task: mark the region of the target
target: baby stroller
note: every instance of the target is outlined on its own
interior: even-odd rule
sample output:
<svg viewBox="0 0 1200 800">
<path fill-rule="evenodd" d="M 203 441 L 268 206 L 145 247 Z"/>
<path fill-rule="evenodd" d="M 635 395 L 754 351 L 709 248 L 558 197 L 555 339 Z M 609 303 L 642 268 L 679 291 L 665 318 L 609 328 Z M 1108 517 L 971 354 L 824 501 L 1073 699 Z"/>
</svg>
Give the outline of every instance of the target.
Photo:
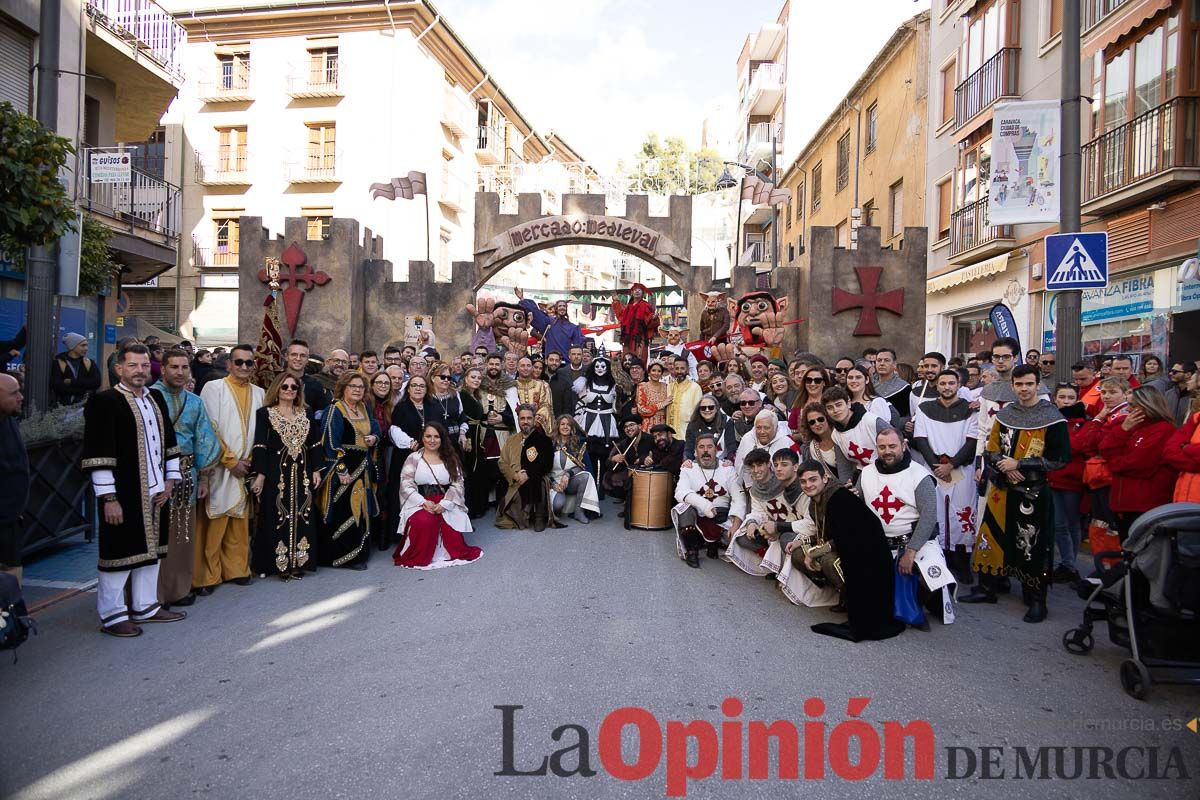
<svg viewBox="0 0 1200 800">
<path fill-rule="evenodd" d="M 1072 654 L 1085 655 L 1093 649 L 1093 623 L 1106 621 L 1111 642 L 1130 650 L 1132 657 L 1120 665 L 1120 680 L 1125 692 L 1137 699 L 1145 699 L 1153 682 L 1200 685 L 1200 503 L 1172 503 L 1143 514 L 1134 524 L 1121 551 L 1094 553 L 1097 573 L 1081 584 L 1080 594 L 1087 599 L 1082 625 L 1065 632 L 1062 645 Z"/>
</svg>

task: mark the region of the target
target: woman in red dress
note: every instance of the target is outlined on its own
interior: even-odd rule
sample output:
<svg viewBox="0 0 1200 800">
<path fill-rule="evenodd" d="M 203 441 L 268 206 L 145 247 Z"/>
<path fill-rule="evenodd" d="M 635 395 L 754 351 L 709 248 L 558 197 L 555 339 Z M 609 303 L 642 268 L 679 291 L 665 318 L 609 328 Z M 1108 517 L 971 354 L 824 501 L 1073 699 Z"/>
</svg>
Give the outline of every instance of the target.
<svg viewBox="0 0 1200 800">
<path fill-rule="evenodd" d="M 393 554 L 396 566 L 426 570 L 471 563 L 483 555 L 480 548 L 466 545 L 463 535 L 473 530 L 466 507 L 463 469 L 446 429 L 440 423 L 428 422 L 421 429 L 421 447 L 412 453 L 404 463 L 400 479 L 401 506 L 398 530 L 406 536 Z"/>
</svg>

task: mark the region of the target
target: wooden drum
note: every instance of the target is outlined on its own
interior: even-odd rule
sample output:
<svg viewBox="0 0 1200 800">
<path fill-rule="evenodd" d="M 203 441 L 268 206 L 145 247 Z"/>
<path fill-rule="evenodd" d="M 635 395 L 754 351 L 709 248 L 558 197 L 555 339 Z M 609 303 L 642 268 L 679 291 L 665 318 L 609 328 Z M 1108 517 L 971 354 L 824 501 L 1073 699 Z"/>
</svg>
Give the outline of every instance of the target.
<svg viewBox="0 0 1200 800">
<path fill-rule="evenodd" d="M 649 530 L 660 530 L 672 527 L 670 515 L 673 485 L 672 474 L 666 471 L 646 470 L 634 470 L 630 471 L 632 475 L 631 500 L 629 510 L 629 522 L 631 527 Z"/>
</svg>

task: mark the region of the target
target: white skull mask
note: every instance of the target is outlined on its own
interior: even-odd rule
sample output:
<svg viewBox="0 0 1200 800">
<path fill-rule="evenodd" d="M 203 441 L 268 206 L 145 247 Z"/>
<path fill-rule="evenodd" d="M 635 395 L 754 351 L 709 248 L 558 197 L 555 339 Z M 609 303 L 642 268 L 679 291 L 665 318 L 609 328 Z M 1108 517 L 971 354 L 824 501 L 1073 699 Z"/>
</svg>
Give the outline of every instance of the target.
<svg viewBox="0 0 1200 800">
<path fill-rule="evenodd" d="M 597 377 L 604 377 L 608 371 L 608 363 L 604 360 L 601 359 L 596 361 L 595 366 L 595 373 Z"/>
</svg>

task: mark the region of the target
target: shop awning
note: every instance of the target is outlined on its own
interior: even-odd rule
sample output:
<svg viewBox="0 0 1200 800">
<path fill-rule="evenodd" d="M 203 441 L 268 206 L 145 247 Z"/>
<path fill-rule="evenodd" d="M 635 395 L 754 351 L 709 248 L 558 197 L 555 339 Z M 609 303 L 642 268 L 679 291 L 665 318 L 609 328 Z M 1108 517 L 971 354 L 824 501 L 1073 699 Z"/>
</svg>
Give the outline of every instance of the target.
<svg viewBox="0 0 1200 800">
<path fill-rule="evenodd" d="M 1109 18 L 1097 24 L 1088 34 L 1088 44 L 1083 48 L 1082 57 L 1088 59 L 1101 49 L 1115 43 L 1138 28 L 1155 15 L 1171 7 L 1173 0 L 1149 0 L 1148 2 L 1130 3 L 1125 7 L 1113 12 Z"/>
<path fill-rule="evenodd" d="M 927 280 L 927 292 L 944 291 L 959 285 L 995 274 L 1003 273 L 1007 268 L 1010 253 L 1005 253 L 1000 255 L 931 279 Z"/>
</svg>

